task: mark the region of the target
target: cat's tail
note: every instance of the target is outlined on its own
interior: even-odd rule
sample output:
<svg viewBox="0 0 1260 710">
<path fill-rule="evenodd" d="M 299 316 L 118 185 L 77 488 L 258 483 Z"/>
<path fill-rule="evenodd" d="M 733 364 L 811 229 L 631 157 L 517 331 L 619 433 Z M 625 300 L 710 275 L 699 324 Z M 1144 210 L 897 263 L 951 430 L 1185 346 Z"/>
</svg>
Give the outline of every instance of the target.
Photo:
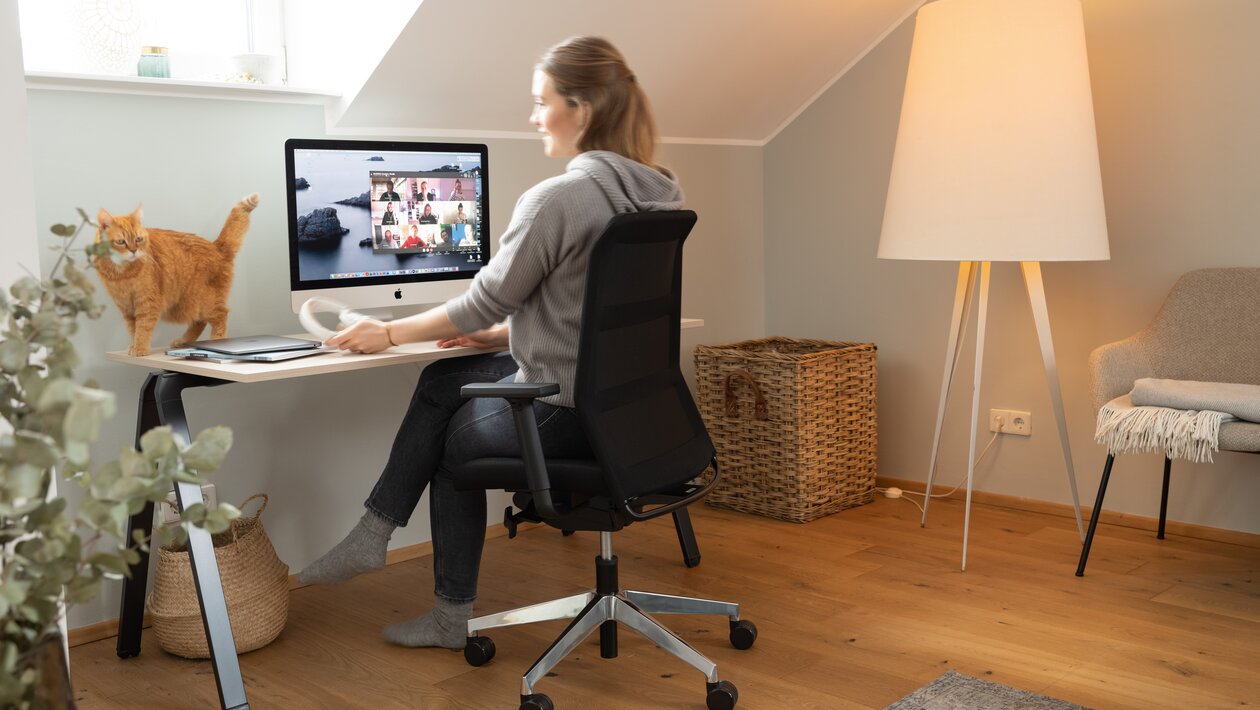
<svg viewBox="0 0 1260 710">
<path fill-rule="evenodd" d="M 244 235 L 250 225 L 250 214 L 259 204 L 259 193 L 252 193 L 238 202 L 231 210 L 219 235 L 215 241 L 216 245 L 228 260 L 233 259 L 240 248 Z"/>
</svg>

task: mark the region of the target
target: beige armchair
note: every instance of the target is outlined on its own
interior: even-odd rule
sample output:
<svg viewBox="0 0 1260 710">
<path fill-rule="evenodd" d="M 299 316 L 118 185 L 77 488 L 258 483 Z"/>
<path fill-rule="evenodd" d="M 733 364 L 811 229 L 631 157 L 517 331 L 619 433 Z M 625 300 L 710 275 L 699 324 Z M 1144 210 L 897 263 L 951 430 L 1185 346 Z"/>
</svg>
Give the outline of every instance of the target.
<svg viewBox="0 0 1260 710">
<path fill-rule="evenodd" d="M 1133 390 L 1135 380 L 1146 377 L 1260 385 L 1260 268 L 1215 268 L 1187 272 L 1176 282 L 1156 317 L 1144 330 L 1126 339 L 1098 347 L 1089 358 L 1095 410 Z M 1219 428 L 1219 448 L 1223 451 L 1260 453 L 1260 424 L 1240 421 L 1226 421 Z M 1076 574 L 1083 576 L 1115 457 L 1109 451 Z M 1172 459 L 1165 458 L 1157 538 L 1164 538 Z"/>
</svg>

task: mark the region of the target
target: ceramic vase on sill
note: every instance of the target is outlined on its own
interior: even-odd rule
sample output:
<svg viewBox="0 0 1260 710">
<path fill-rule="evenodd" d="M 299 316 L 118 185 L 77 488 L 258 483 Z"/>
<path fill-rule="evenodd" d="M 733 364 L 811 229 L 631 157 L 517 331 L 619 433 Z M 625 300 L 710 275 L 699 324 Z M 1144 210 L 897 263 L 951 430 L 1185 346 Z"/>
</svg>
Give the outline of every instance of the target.
<svg viewBox="0 0 1260 710">
<path fill-rule="evenodd" d="M 250 77 L 246 81 L 270 85 L 277 85 L 282 83 L 280 56 L 258 53 L 247 53 L 234 56 L 234 61 L 238 77 Z"/>
</svg>

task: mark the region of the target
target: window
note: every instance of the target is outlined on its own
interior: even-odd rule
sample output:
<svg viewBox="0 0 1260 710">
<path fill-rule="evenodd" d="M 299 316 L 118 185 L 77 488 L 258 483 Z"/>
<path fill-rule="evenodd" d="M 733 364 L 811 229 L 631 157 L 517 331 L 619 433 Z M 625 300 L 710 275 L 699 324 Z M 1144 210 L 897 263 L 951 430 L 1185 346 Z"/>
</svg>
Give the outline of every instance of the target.
<svg viewBox="0 0 1260 710">
<path fill-rule="evenodd" d="M 253 80 L 276 84 L 283 83 L 285 60 L 283 33 L 282 0 L 31 0 L 19 0 L 25 70 L 94 75 L 135 76 L 142 47 L 164 47 L 168 55 L 170 78 L 202 81 Z"/>
</svg>

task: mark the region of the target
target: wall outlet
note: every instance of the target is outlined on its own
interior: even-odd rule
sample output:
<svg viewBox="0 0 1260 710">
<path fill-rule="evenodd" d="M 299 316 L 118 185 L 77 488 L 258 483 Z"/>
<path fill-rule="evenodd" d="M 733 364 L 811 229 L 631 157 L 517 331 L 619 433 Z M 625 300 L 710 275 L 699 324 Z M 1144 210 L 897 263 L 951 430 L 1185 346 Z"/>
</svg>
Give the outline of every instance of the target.
<svg viewBox="0 0 1260 710">
<path fill-rule="evenodd" d="M 1012 434 L 1022 436 L 1031 436 L 1031 413 L 1026 411 L 999 409 L 991 409 L 989 417 L 990 430 L 994 432 Z"/>
<path fill-rule="evenodd" d="M 174 525 L 180 523 L 180 512 L 175 492 L 171 491 L 164 502 L 160 505 L 159 520 L 159 525 Z M 214 484 L 206 484 L 201 487 L 202 496 L 207 507 L 212 507 L 217 504 L 217 497 Z"/>
</svg>

